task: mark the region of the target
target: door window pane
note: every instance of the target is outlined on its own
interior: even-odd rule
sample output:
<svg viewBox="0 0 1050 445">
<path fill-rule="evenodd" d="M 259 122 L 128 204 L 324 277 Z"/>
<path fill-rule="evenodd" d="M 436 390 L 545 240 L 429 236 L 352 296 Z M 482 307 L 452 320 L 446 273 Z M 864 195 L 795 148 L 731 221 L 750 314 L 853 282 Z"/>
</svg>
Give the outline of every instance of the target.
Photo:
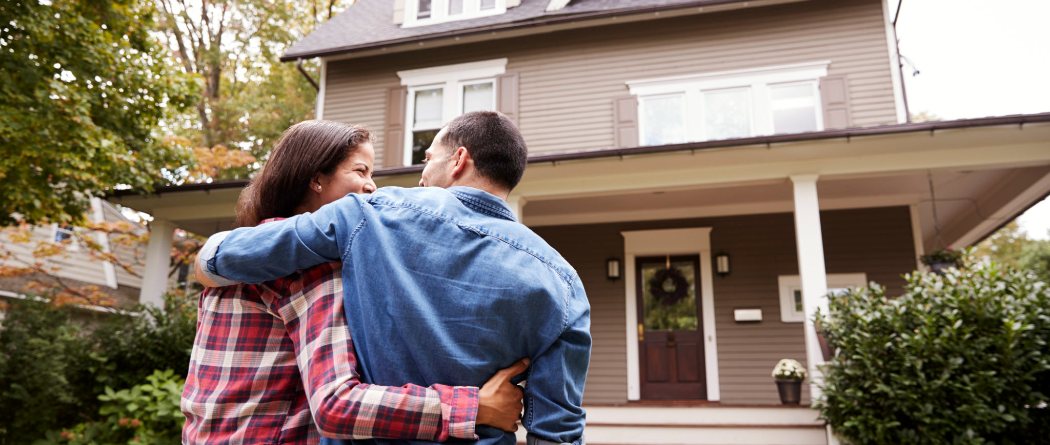
<svg viewBox="0 0 1050 445">
<path fill-rule="evenodd" d="M 731 89 L 704 91 L 703 100 L 704 125 L 706 130 L 707 139 L 712 140 L 751 136 L 751 117 L 750 88 L 735 88 Z"/>
<path fill-rule="evenodd" d="M 431 15 L 431 6 L 432 0 L 418 0 L 417 18 L 420 19 L 429 18 Z"/>
<path fill-rule="evenodd" d="M 487 10 L 494 9 L 496 6 L 496 0 L 481 0 L 480 9 L 483 10 Z"/>
<path fill-rule="evenodd" d="M 463 13 L 464 9 L 464 0 L 449 0 L 449 16 L 455 15 L 459 15 Z"/>
<path fill-rule="evenodd" d="M 684 95 L 678 94 L 669 96 L 649 97 L 643 98 L 643 114 L 642 119 L 644 130 L 643 139 L 643 145 L 660 145 L 686 142 L 684 107 Z"/>
<path fill-rule="evenodd" d="M 442 122 L 443 100 L 443 90 L 439 88 L 423 90 L 416 90 L 414 100 L 414 123 L 413 128 L 426 128 L 439 127 Z"/>
<path fill-rule="evenodd" d="M 813 131 L 817 131 L 817 108 L 814 88 L 812 83 L 808 82 L 770 85 L 770 95 L 774 129 L 774 133 L 793 133 Z"/>
<path fill-rule="evenodd" d="M 698 330 L 698 313 L 697 308 L 695 262 L 688 260 L 683 261 L 670 261 L 670 269 L 665 261 L 646 262 L 641 264 L 640 279 L 642 297 L 644 326 L 647 331 Z"/>
<path fill-rule="evenodd" d="M 487 82 L 478 84 L 466 85 L 463 88 L 463 113 L 475 111 L 492 110 L 494 107 L 494 92 L 493 83 Z"/>
</svg>

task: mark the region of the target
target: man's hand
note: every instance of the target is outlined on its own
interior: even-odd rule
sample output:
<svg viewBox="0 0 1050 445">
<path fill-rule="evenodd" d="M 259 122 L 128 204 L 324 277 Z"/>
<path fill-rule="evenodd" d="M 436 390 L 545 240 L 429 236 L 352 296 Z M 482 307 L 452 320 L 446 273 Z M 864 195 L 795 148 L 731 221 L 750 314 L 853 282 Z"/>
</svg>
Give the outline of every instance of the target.
<svg viewBox="0 0 1050 445">
<path fill-rule="evenodd" d="M 528 358 L 523 358 L 514 364 L 497 372 L 480 388 L 479 395 L 480 400 L 476 423 L 492 426 L 507 432 L 516 432 L 518 427 L 517 422 L 521 417 L 524 393 L 521 387 L 510 382 L 513 377 L 522 373 L 528 368 L 529 362 Z"/>
</svg>

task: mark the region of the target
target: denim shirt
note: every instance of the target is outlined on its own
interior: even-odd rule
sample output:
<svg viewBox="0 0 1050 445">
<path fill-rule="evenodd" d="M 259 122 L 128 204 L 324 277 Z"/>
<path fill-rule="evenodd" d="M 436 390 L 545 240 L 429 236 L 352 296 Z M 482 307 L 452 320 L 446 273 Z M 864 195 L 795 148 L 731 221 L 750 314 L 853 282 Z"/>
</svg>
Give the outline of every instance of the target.
<svg viewBox="0 0 1050 445">
<path fill-rule="evenodd" d="M 581 405 L 591 346 L 589 305 L 579 275 L 555 250 L 531 230 L 516 221 L 505 203 L 494 195 L 469 187 L 405 189 L 387 186 L 370 195 L 350 195 L 311 212 L 278 222 L 214 235 L 202 250 L 200 259 L 210 277 L 221 283 L 237 282 L 256 283 L 282 277 L 300 269 L 335 260 L 342 260 L 346 317 L 362 367 L 363 381 L 380 385 L 439 384 L 482 386 L 493 373 L 523 357 L 530 357 L 522 422 L 531 442 L 582 443 L 585 415 Z M 480 443 L 515 444 L 515 435 L 480 425 L 477 429 Z"/>
</svg>

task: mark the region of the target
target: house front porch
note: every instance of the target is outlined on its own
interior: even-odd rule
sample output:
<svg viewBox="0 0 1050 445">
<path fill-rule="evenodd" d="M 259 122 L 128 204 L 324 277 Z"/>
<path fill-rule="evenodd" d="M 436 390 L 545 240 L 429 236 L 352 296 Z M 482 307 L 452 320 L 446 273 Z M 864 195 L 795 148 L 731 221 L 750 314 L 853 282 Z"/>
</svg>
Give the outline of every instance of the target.
<svg viewBox="0 0 1050 445">
<path fill-rule="evenodd" d="M 587 423 L 585 437 L 588 444 L 601 445 L 624 444 L 669 445 L 674 444 L 719 445 L 824 445 L 828 443 L 826 429 L 823 422 L 818 419 L 816 411 L 808 407 L 748 405 L 726 405 L 715 402 L 699 403 L 664 403 L 656 405 L 645 403 L 633 403 L 622 405 L 587 405 Z M 519 443 L 525 443 L 525 431 L 519 428 L 518 435 Z"/>
</svg>

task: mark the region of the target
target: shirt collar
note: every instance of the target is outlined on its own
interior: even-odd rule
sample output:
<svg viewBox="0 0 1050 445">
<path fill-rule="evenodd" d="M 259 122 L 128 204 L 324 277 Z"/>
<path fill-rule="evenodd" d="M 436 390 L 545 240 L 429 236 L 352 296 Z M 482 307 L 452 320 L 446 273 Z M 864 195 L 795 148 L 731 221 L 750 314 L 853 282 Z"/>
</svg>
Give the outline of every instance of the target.
<svg viewBox="0 0 1050 445">
<path fill-rule="evenodd" d="M 455 186 L 447 189 L 465 205 L 473 210 L 487 215 L 512 221 L 518 221 L 505 201 L 494 195 L 482 190 L 471 187 L 461 186 Z"/>
</svg>

